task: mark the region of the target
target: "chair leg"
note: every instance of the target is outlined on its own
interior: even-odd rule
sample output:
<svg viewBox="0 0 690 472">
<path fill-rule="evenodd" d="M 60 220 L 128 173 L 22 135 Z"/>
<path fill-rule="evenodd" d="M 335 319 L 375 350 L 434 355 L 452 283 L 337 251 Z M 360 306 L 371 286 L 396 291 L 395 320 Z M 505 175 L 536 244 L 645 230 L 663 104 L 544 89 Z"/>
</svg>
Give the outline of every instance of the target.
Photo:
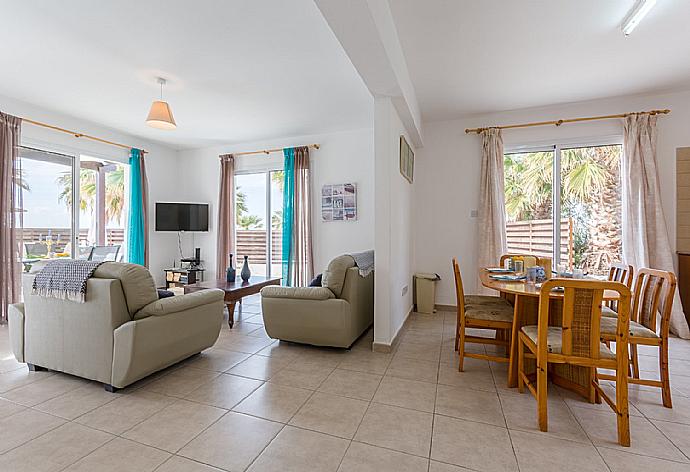
<svg viewBox="0 0 690 472">
<path fill-rule="evenodd" d="M 662 384 L 662 397 L 663 405 L 668 408 L 672 408 L 672 404 L 669 369 L 668 362 L 668 339 L 662 341 L 659 351 L 660 372 L 660 376 Z"/>
<path fill-rule="evenodd" d="M 537 363 L 536 375 L 537 377 L 537 397 L 538 419 L 539 429 L 544 432 L 548 431 L 548 420 L 547 401 L 548 397 L 547 388 L 547 368 L 546 361 L 538 358 Z"/>
<path fill-rule="evenodd" d="M 636 379 L 640 378 L 639 366 L 639 362 L 637 349 L 637 345 L 631 343 L 629 346 L 630 351 L 630 355 L 632 366 L 632 377 Z"/>
<path fill-rule="evenodd" d="M 458 351 L 459 346 L 460 328 L 461 325 L 459 316 L 457 316 L 456 321 L 455 346 L 453 350 Z"/>
<path fill-rule="evenodd" d="M 630 432 L 629 415 L 628 392 L 627 373 L 621 369 L 616 369 L 616 402 L 617 428 L 618 440 L 619 444 L 626 447 L 630 447 Z"/>
<path fill-rule="evenodd" d="M 520 338 L 518 338 L 518 390 L 520 393 L 524 393 L 524 381 L 523 377 L 524 371 L 524 344 Z"/>
<path fill-rule="evenodd" d="M 459 324 L 459 332 L 458 349 L 457 347 L 458 355 L 458 371 L 463 373 L 464 367 L 464 363 L 465 341 L 465 330 L 464 323 Z"/>
</svg>

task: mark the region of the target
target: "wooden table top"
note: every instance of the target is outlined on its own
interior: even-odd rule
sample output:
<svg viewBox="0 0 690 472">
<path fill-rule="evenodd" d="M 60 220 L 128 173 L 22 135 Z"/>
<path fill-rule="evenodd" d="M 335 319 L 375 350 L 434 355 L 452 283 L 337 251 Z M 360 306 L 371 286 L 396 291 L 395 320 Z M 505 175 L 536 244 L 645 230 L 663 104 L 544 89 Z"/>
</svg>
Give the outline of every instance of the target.
<svg viewBox="0 0 690 472">
<path fill-rule="evenodd" d="M 524 281 L 503 281 L 491 279 L 489 276 L 490 274 L 485 267 L 480 270 L 480 278 L 483 286 L 500 292 L 523 296 L 540 297 L 541 284 L 528 284 Z M 619 296 L 618 292 L 610 290 L 605 290 L 603 296 L 603 300 L 617 300 Z M 563 292 L 551 292 L 550 298 L 563 298 Z"/>
<path fill-rule="evenodd" d="M 281 281 L 281 277 L 251 276 L 248 282 L 244 282 L 241 278 L 237 277 L 233 282 L 227 282 L 226 279 L 219 279 L 200 282 L 188 285 L 185 286 L 185 292 L 191 292 L 199 290 L 216 288 L 221 289 L 227 292 L 232 292 L 251 288 L 255 289 L 259 289 L 265 286 L 272 285 L 279 285 Z"/>
</svg>

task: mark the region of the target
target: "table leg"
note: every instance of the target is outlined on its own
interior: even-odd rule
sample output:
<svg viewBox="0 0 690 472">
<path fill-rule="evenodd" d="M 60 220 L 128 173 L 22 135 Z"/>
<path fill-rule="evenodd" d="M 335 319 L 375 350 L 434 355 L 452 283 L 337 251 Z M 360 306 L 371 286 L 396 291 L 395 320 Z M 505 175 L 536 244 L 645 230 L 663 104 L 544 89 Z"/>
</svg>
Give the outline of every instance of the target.
<svg viewBox="0 0 690 472">
<path fill-rule="evenodd" d="M 510 336 L 511 336 L 508 376 L 507 385 L 509 388 L 513 388 L 517 387 L 518 383 L 518 336 L 520 328 L 519 323 L 519 314 L 521 309 L 522 297 L 516 296 L 514 300 L 514 314 L 512 328 Z"/>
<path fill-rule="evenodd" d="M 228 311 L 228 320 L 229 328 L 232 329 L 234 324 L 234 313 L 236 302 L 235 300 L 231 301 L 227 301 L 226 304 Z"/>
</svg>

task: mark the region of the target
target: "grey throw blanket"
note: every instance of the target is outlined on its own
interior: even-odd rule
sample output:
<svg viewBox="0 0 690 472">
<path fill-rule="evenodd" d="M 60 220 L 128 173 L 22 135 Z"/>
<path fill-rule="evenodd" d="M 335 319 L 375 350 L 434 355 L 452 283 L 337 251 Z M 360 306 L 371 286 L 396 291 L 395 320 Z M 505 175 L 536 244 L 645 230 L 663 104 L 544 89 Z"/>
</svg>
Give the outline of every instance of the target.
<svg viewBox="0 0 690 472">
<path fill-rule="evenodd" d="M 55 260 L 49 261 L 46 265 L 34 278 L 32 289 L 32 293 L 41 296 L 63 299 L 81 303 L 85 302 L 86 291 L 87 287 L 87 280 L 92 276 L 96 269 L 102 262 L 87 261 L 81 260 L 63 259 L 65 260 Z"/>
<path fill-rule="evenodd" d="M 364 251 L 364 252 L 349 254 L 353 258 L 361 276 L 365 277 L 369 275 L 374 269 L 374 250 Z"/>
</svg>

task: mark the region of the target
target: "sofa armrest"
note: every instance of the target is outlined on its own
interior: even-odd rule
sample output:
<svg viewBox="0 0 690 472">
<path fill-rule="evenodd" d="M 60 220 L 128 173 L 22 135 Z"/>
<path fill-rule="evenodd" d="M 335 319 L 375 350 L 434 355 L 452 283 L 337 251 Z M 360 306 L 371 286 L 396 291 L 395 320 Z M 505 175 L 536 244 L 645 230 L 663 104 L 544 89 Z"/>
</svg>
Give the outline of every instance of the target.
<svg viewBox="0 0 690 472">
<path fill-rule="evenodd" d="M 9 326 L 11 347 L 16 360 L 21 363 L 25 363 L 24 356 L 24 342 L 25 316 L 24 303 L 10 304 L 8 310 L 8 320 Z"/>
<path fill-rule="evenodd" d="M 133 319 L 137 320 L 152 316 L 163 316 L 193 309 L 201 306 L 218 302 L 224 300 L 224 291 L 219 289 L 209 289 L 178 296 L 170 297 L 158 300 L 145 306 L 134 315 Z"/>
<path fill-rule="evenodd" d="M 286 299 L 309 300 L 326 300 L 334 298 L 336 297 L 330 289 L 323 287 L 296 287 L 274 286 L 268 286 L 261 289 L 261 294 L 262 298 L 279 298 Z"/>
</svg>

